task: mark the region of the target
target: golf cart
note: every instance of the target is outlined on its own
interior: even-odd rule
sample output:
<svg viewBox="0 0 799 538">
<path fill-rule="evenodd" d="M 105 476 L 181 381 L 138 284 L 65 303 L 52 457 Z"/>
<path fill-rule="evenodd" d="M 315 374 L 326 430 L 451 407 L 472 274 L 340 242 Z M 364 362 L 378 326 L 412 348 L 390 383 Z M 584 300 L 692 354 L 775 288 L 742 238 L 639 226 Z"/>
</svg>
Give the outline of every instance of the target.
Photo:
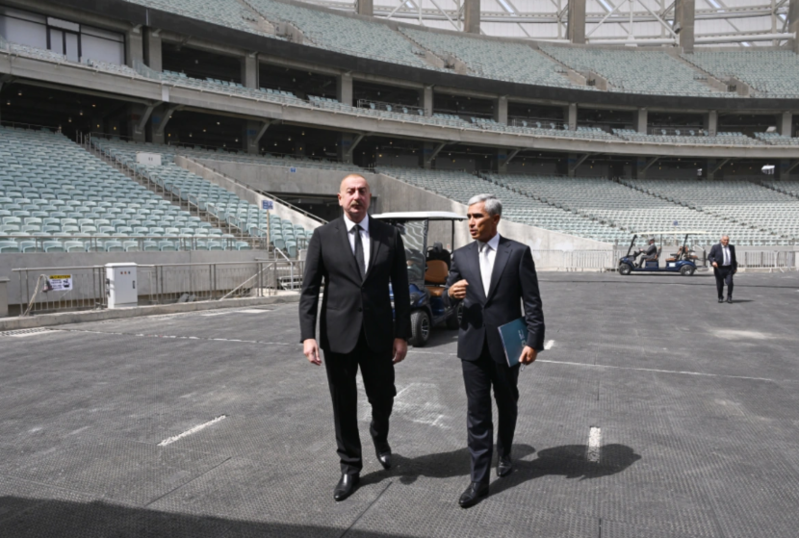
<svg viewBox="0 0 799 538">
<path fill-rule="evenodd" d="M 701 258 L 694 253 L 689 247 L 688 240 L 691 235 L 707 235 L 702 231 L 662 231 L 658 232 L 644 232 L 634 235 L 631 242 L 626 255 L 620 258 L 617 269 L 620 274 L 625 276 L 634 273 L 678 273 L 683 276 L 692 276 L 698 269 L 705 268 L 706 261 L 703 253 Z M 659 236 L 657 243 L 661 245 L 658 249 L 654 260 L 642 260 L 639 264 L 634 260 L 644 249 L 632 250 L 639 235 L 645 237 Z M 677 237 L 677 252 L 667 257 L 662 256 L 662 247 L 664 238 Z M 683 236 L 682 245 L 678 240 Z"/>
<path fill-rule="evenodd" d="M 423 211 L 419 212 L 397 212 L 374 215 L 370 217 L 385 222 L 399 228 L 405 247 L 411 306 L 411 322 L 412 336 L 408 343 L 416 347 L 422 347 L 427 343 L 432 327 L 444 323 L 448 329 L 457 329 L 459 324 L 458 308 L 445 306 L 443 297 L 444 289 L 451 261 L 451 251 L 455 236 L 455 223 L 466 219 L 465 216 L 450 212 L 438 211 Z"/>
</svg>

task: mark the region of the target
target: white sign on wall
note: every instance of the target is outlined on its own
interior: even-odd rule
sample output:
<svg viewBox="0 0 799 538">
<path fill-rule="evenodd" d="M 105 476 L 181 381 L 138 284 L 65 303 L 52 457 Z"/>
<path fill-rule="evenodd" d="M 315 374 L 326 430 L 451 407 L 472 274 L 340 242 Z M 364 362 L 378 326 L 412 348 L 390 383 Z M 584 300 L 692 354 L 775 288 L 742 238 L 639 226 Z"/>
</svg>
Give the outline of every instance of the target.
<svg viewBox="0 0 799 538">
<path fill-rule="evenodd" d="M 149 165 L 160 166 L 162 165 L 161 154 L 155 153 L 137 152 L 136 156 L 136 160 L 137 164 Z"/>
<path fill-rule="evenodd" d="M 64 291 L 73 289 L 73 282 L 72 275 L 49 275 L 45 284 L 43 291 Z"/>
</svg>

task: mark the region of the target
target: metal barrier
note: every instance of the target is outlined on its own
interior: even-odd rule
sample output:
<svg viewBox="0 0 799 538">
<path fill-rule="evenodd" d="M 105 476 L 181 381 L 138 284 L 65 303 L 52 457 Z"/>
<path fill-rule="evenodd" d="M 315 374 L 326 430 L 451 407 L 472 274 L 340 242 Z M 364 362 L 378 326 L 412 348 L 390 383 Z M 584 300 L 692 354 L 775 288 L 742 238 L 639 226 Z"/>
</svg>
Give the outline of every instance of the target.
<svg viewBox="0 0 799 538">
<path fill-rule="evenodd" d="M 276 295 L 280 290 L 296 290 L 301 284 L 304 262 L 287 259 L 267 259 L 243 262 L 137 265 L 138 302 L 140 306 L 169 303 L 217 300 L 245 297 L 264 297 Z M 13 269 L 19 284 L 18 297 L 9 297 L 9 305 L 16 305 L 20 316 L 31 314 L 107 308 L 108 286 L 105 266 L 78 266 L 74 267 L 23 268 Z"/>
<path fill-rule="evenodd" d="M 575 250 L 571 251 L 559 250 L 533 250 L 532 253 L 537 269 L 543 271 L 596 271 L 615 270 L 617 257 L 613 250 Z"/>
<path fill-rule="evenodd" d="M 797 251 L 751 250 L 746 250 L 737 252 L 739 270 L 754 269 L 767 269 L 771 272 L 776 271 L 785 272 L 783 271 L 799 270 L 799 265 L 797 265 Z"/>
</svg>

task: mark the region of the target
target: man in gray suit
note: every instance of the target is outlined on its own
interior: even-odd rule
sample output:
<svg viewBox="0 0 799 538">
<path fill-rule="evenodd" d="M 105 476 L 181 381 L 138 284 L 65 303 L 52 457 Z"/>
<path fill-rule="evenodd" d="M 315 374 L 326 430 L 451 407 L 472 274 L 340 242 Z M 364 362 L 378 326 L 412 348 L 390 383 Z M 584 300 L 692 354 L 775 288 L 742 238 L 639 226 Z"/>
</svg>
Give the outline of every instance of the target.
<svg viewBox="0 0 799 538">
<path fill-rule="evenodd" d="M 502 209 L 501 202 L 493 195 L 481 194 L 470 199 L 467 215 L 470 235 L 476 241 L 453 252 L 445 299 L 450 304 L 462 301 L 463 305 L 458 341 L 458 356 L 461 360 L 467 399 L 468 446 L 471 457 L 471 482 L 459 499 L 460 506 L 467 509 L 488 496 L 493 444 L 493 429 L 491 394 L 492 386 L 498 409 L 497 451 L 498 455 L 497 475 L 503 477 L 512 472 L 511 451 L 517 416 L 519 364 L 509 367 L 498 328 L 523 316 L 528 330 L 528 338 L 520 359 L 521 364 L 531 364 L 543 347 L 545 326 L 535 267 L 530 248 L 523 244 L 500 236 L 497 231 Z"/>
</svg>

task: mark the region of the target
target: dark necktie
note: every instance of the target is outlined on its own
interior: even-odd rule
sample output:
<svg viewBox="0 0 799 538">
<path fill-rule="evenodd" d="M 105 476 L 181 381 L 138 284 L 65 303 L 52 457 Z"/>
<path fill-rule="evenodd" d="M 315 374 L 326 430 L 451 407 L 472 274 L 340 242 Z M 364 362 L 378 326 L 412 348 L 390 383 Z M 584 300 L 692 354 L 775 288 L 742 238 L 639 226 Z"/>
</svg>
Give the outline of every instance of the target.
<svg viewBox="0 0 799 538">
<path fill-rule="evenodd" d="M 366 271 L 364 254 L 362 240 L 360 233 L 361 229 L 362 229 L 360 225 L 356 224 L 354 228 L 355 232 L 355 242 L 354 253 L 357 264 L 362 278 L 364 278 Z"/>
</svg>

